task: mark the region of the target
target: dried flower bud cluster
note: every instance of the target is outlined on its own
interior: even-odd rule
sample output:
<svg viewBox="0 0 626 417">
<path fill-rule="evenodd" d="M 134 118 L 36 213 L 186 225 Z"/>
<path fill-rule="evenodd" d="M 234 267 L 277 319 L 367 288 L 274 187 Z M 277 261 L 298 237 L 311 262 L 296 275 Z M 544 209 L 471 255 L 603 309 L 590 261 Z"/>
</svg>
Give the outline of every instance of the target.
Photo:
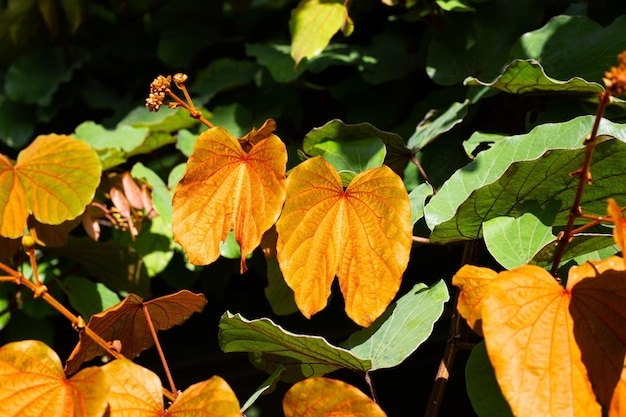
<svg viewBox="0 0 626 417">
<path fill-rule="evenodd" d="M 173 80 L 178 88 L 182 90 L 184 88 L 183 84 L 187 81 L 188 77 L 186 74 L 180 73 L 178 73 L 173 76 Z"/>
<path fill-rule="evenodd" d="M 613 96 L 618 96 L 623 95 L 626 91 L 626 51 L 624 51 L 618 55 L 618 67 L 611 67 L 609 71 L 605 72 L 605 76 L 603 80 L 607 88 Z"/>
<path fill-rule="evenodd" d="M 172 77 L 170 76 L 165 77 L 161 75 L 154 79 L 150 86 L 150 91 L 149 95 L 146 99 L 146 106 L 149 110 L 154 112 L 158 111 L 163 102 L 165 98 L 165 93 L 167 89 L 169 89 L 171 83 Z"/>
</svg>

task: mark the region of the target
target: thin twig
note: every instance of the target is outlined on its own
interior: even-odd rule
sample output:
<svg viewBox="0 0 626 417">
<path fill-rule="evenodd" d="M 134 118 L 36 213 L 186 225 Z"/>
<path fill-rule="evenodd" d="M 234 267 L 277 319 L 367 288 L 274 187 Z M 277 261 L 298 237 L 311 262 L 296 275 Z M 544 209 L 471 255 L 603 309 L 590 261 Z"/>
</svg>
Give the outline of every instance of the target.
<svg viewBox="0 0 626 417">
<path fill-rule="evenodd" d="M 410 159 L 413 164 L 417 167 L 425 182 L 430 185 L 433 191 L 433 194 L 436 194 L 437 192 L 436 188 L 433 186 L 428 177 L 426 173 L 418 159 L 416 158 L 414 154 L 412 154 Z"/>
</svg>

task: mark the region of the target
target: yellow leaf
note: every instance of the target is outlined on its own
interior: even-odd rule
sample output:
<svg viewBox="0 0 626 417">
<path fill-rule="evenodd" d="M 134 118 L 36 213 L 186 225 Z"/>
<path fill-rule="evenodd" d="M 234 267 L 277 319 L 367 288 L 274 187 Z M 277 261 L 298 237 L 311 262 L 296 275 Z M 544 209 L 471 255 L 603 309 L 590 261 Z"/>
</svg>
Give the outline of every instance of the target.
<svg viewBox="0 0 626 417">
<path fill-rule="evenodd" d="M 244 150 L 239 141 L 221 127 L 215 127 L 201 134 L 197 139 L 194 150 L 188 161 L 186 173 L 178 185 L 173 200 L 173 231 L 175 240 L 184 248 L 190 261 L 197 265 L 209 264 L 219 257 L 219 242 L 224 241 L 232 229 L 241 249 L 241 273 L 246 270 L 245 259 L 260 243 L 263 233 L 276 222 L 285 198 L 285 174 L 287 155 L 285 146 L 279 138 L 263 129 L 246 136 L 245 143 L 250 150 Z M 259 140 L 258 134 L 268 134 L 263 140 Z"/>
<path fill-rule="evenodd" d="M 283 408 L 285 417 L 384 417 L 387 416 L 376 403 L 358 389 L 342 381 L 320 377 L 303 380 L 291 387 L 283 399 Z"/>
<path fill-rule="evenodd" d="M 307 318 L 326 307 L 332 282 L 337 274 L 343 296 L 347 315 L 361 326 L 368 326 L 384 311 L 395 295 L 408 262 L 412 239 L 409 198 L 401 180 L 392 170 L 385 166 L 368 170 L 358 174 L 344 192 L 339 175 L 330 164 L 321 157 L 314 157 L 300 164 L 290 173 L 287 182 L 287 197 L 281 217 L 277 223 L 278 240 L 277 245 L 278 260 L 286 282 L 294 290 L 296 305 Z"/>
<path fill-rule="evenodd" d="M 155 417 L 163 414 L 163 399 L 162 386 L 159 377 L 151 371 L 133 363 L 129 360 L 115 360 L 103 366 L 102 369 L 107 377 L 110 388 L 108 398 L 110 410 L 110 417 L 130 416 L 135 417 Z"/>
<path fill-rule="evenodd" d="M 241 417 L 240 405 L 236 396 L 228 384 L 220 376 L 214 376 L 209 379 L 191 386 L 178 396 L 176 400 L 168 410 L 164 417 L 192 417 L 203 416 L 228 417 Z"/>
<path fill-rule="evenodd" d="M 623 252 L 626 245 L 625 239 L 626 231 L 626 219 L 623 218 L 621 211 L 615 200 L 613 198 L 609 198 L 608 201 L 607 212 L 611 217 L 614 223 L 614 230 L 613 234 L 615 243 L 619 245 Z"/>
<path fill-rule="evenodd" d="M 12 238 L 21 236 L 26 226 L 28 215 L 32 213 L 37 220 L 46 224 L 59 224 L 66 220 L 72 219 L 81 214 L 92 199 L 100 180 L 101 170 L 99 159 L 94 150 L 85 143 L 68 136 L 51 134 L 37 137 L 30 145 L 19 154 L 15 166 L 4 156 L 0 154 L 0 235 Z"/>
<path fill-rule="evenodd" d="M 595 398 L 586 369 L 581 358 L 581 350 L 574 336 L 574 321 L 569 311 L 573 292 L 560 286 L 547 271 L 539 267 L 526 265 L 512 270 L 502 272 L 488 285 L 487 294 L 483 302 L 483 331 L 490 360 L 503 393 L 516 416 L 575 416 L 601 416 L 601 409 Z"/>
<path fill-rule="evenodd" d="M 0 348 L 0 413 L 3 417 L 22 416 L 94 417 L 103 415 L 107 406 L 108 383 L 105 374 L 97 367 L 86 368 L 68 380 L 63 372 L 62 365 L 56 353 L 40 341 L 22 341 L 8 344 Z"/>
<path fill-rule="evenodd" d="M 465 265 L 452 277 L 452 284 L 460 288 L 460 292 L 457 303 L 457 309 L 460 315 L 465 318 L 469 325 L 477 334 L 482 335 L 482 303 L 487 291 L 488 285 L 498 274 L 494 271 L 488 268 L 479 267 L 471 265 Z"/>
</svg>

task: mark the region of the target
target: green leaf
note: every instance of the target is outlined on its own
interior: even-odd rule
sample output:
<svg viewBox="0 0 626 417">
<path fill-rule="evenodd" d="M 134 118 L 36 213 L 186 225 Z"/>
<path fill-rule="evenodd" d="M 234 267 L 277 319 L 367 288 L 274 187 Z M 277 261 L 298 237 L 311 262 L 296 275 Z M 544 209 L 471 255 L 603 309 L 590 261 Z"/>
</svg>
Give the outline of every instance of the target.
<svg viewBox="0 0 626 417">
<path fill-rule="evenodd" d="M 299 65 L 296 70 L 294 67 L 296 64 L 290 53 L 292 48 L 288 45 L 284 45 L 270 43 L 266 44 L 246 44 L 246 54 L 257 59 L 260 64 L 268 69 L 273 79 L 279 83 L 288 83 L 295 80 L 305 71 L 306 65 Z"/>
<path fill-rule="evenodd" d="M 400 364 L 420 346 L 431 335 L 435 323 L 443 313 L 444 305 L 449 299 L 449 295 L 445 282 L 441 280 L 429 288 L 424 284 L 417 284 L 406 294 L 395 303 L 391 304 L 382 316 L 377 319 L 369 328 L 363 329 L 355 333 L 346 341 L 340 345 L 347 348 L 358 357 L 371 360 L 371 370 L 394 367 Z"/>
<path fill-rule="evenodd" d="M 8 97 L 16 101 L 28 104 L 36 104 L 42 106 L 46 106 L 50 104 L 53 95 L 57 90 L 60 84 L 69 80 L 72 72 L 65 65 L 62 51 L 57 48 L 38 48 L 30 51 L 19 57 L 7 70 L 5 82 L 5 91 Z"/>
<path fill-rule="evenodd" d="M 493 368 L 488 357 L 486 347 L 483 340 L 473 348 L 466 365 L 465 374 L 466 385 L 468 394 L 473 407 L 479 417 L 504 417 L 513 416 L 510 407 L 504 398 L 497 382 Z"/>
<path fill-rule="evenodd" d="M 138 161 L 133 167 L 130 173 L 132 177 L 143 181 L 152 187 L 152 193 L 151 193 L 154 210 L 161 216 L 163 221 L 167 226 L 171 226 L 172 218 L 172 194 L 163 180 L 153 171 Z"/>
<path fill-rule="evenodd" d="M 172 230 L 170 225 L 165 223 L 165 219 L 160 215 L 151 219 L 148 224 L 144 224 L 137 236 L 133 239 L 128 231 L 118 232 L 116 230 L 115 238 L 118 243 L 125 245 L 134 249 L 141 258 L 142 263 L 149 277 L 153 277 L 165 270 L 174 254 L 174 243 Z"/>
<path fill-rule="evenodd" d="M 444 11 L 461 12 L 472 12 L 476 10 L 465 1 L 463 0 L 436 0 L 437 5 Z"/>
<path fill-rule="evenodd" d="M 483 146 L 486 149 L 490 147 L 494 144 L 508 137 L 506 135 L 490 133 L 474 132 L 470 137 L 470 138 L 464 141 L 463 144 L 465 151 L 470 158 L 474 158 L 476 154 L 483 150 Z"/>
<path fill-rule="evenodd" d="M 13 292 L 14 284 L 10 283 L 2 283 L 0 286 L 0 330 L 4 329 L 11 317 L 11 310 L 10 305 Z"/>
<path fill-rule="evenodd" d="M 305 136 L 303 143 L 303 149 L 309 156 L 323 156 L 339 172 L 349 172 L 355 174 L 365 171 L 366 169 L 378 167 L 382 165 L 386 155 L 386 148 L 381 138 L 393 135 L 377 129 L 368 123 L 348 125 L 336 119 L 319 128 L 315 128 Z"/>
<path fill-rule="evenodd" d="M 152 132 L 164 132 L 171 133 L 183 129 L 193 127 L 200 122 L 196 119 L 192 118 L 184 108 L 172 109 L 163 106 L 158 112 L 151 112 L 144 106 L 139 106 L 134 109 L 123 118 L 117 125 L 118 129 L 128 125 L 137 128 L 146 127 Z M 202 111 L 205 117 L 209 116 L 208 112 Z"/>
<path fill-rule="evenodd" d="M 520 216 L 524 201 L 537 200 L 542 204 L 558 196 L 563 205 L 555 224 L 562 224 L 569 209 L 566 205 L 572 203 L 577 181 L 568 174 L 578 169 L 584 152 L 583 139 L 590 133 L 594 117 L 584 116 L 566 122 L 540 125 L 527 134 L 512 136 L 495 144 L 489 149 L 478 154 L 474 160 L 451 176 L 425 207 L 425 219 L 433 233 L 430 239 L 434 241 L 449 241 L 480 238 L 481 223 L 497 216 Z M 606 210 L 606 198 L 612 195 L 621 201 L 624 180 L 619 158 L 625 145 L 619 141 L 609 140 L 599 144 L 593 159 L 591 171 L 594 177 L 594 186 L 585 190 L 582 203 L 586 212 L 603 214 Z M 626 127 L 603 120 L 599 128 L 600 133 L 626 139 Z"/>
<path fill-rule="evenodd" d="M 298 6 L 292 11 L 289 25 L 292 38 L 291 51 L 291 55 L 297 67 L 300 62 L 303 58 L 311 58 L 321 53 L 328 44 L 333 35 L 341 29 L 345 30 L 346 37 L 351 30 L 350 28 L 352 24 L 348 16 L 348 12 L 343 0 L 301 0 Z"/>
<path fill-rule="evenodd" d="M 189 157 L 193 151 L 194 146 L 198 135 L 193 133 L 186 129 L 182 129 L 178 132 L 177 143 L 177 147 L 181 152 L 181 153 L 187 157 Z"/>
<path fill-rule="evenodd" d="M 81 315 L 87 322 L 93 314 L 99 313 L 112 306 L 120 302 L 119 296 L 114 292 L 109 289 L 102 283 L 96 283 L 83 277 L 70 276 L 63 281 L 63 288 L 67 294 L 70 303 Z"/>
<path fill-rule="evenodd" d="M 550 242 L 554 242 L 556 238 L 552 233 L 552 228 L 544 223 L 532 213 L 524 213 L 519 218 L 507 217 L 496 217 L 484 223 L 483 228 L 483 235 L 487 248 L 493 257 L 506 269 L 511 269 L 528 263 L 538 251 Z"/>
<path fill-rule="evenodd" d="M 228 259 L 241 259 L 241 254 L 240 247 L 236 240 L 234 235 L 234 231 L 231 230 L 228 234 L 225 241 L 220 241 L 219 243 L 220 255 Z M 249 258 L 252 254 L 249 254 L 248 257 Z"/>
<path fill-rule="evenodd" d="M 615 244 L 611 231 L 601 234 L 595 234 L 591 233 L 576 236 L 568 243 L 562 256 L 560 266 L 573 260 L 579 265 L 589 259 L 604 259 L 616 254 L 620 251 L 619 247 Z M 553 244 L 548 244 L 540 250 L 529 263 L 545 267 L 553 263 L 556 246 Z"/>
<path fill-rule="evenodd" d="M 484 86 L 494 88 L 512 94 L 551 93 L 571 93 L 595 97 L 605 89 L 600 84 L 593 82 L 589 82 L 579 77 L 573 77 L 566 81 L 560 81 L 550 77 L 547 75 L 539 62 L 533 59 L 524 60 L 516 59 L 504 69 L 502 73 L 491 83 L 485 83 L 473 77 L 467 78 L 464 82 L 465 85 L 476 86 Z"/>
<path fill-rule="evenodd" d="M 539 0 L 527 0 L 512 2 L 508 0 L 495 0 L 489 3 L 476 5 L 476 13 L 457 13 L 447 14 L 443 30 L 437 30 L 434 34 L 427 51 L 427 73 L 435 83 L 442 85 L 450 85 L 462 82 L 466 77 L 480 73 L 482 78 L 490 79 L 498 75 L 505 64 L 510 61 L 508 57 L 511 48 L 523 33 L 534 28 L 543 17 L 543 6 Z"/>
<path fill-rule="evenodd" d="M 207 102 L 218 93 L 232 88 L 244 85 L 252 81 L 259 70 L 259 65 L 255 62 L 244 60 L 236 60 L 227 57 L 213 60 L 207 67 L 199 71 L 194 78 L 193 83 L 189 89 L 190 92 L 201 96 L 200 102 Z"/>
<path fill-rule="evenodd" d="M 427 198 L 433 195 L 433 189 L 431 185 L 427 183 L 422 183 L 414 189 L 409 193 L 409 197 L 411 206 L 411 220 L 413 225 L 420 219 L 424 216 L 424 208 L 425 202 Z"/>
<path fill-rule="evenodd" d="M 528 33 L 521 37 L 511 51 L 510 60 L 517 58 L 526 59 L 534 59 L 540 62 L 547 74 L 558 79 L 569 79 L 577 76 L 589 81 L 601 82 L 604 71 L 617 64 L 617 55 L 626 48 L 626 39 L 623 35 L 626 30 L 626 15 L 618 16 L 609 26 L 604 27 L 584 16 L 569 16 L 561 15 L 552 18 L 542 28 Z"/>
<path fill-rule="evenodd" d="M 0 140 L 5 144 L 12 148 L 17 149 L 23 148 L 32 138 L 37 120 L 33 112 L 31 107 L 22 103 L 1 98 L 0 96 Z"/>
<path fill-rule="evenodd" d="M 244 412 L 250 408 L 258 398 L 264 393 L 273 391 L 277 382 L 280 380 L 280 376 L 285 370 L 284 366 L 279 365 L 276 369 L 261 385 L 243 405 L 242 404 L 241 410 Z"/>
<path fill-rule="evenodd" d="M 409 138 L 407 146 L 415 153 L 444 133 L 450 130 L 455 126 L 463 121 L 467 113 L 470 100 L 466 100 L 462 103 L 453 103 L 446 111 L 439 115 L 433 120 L 429 120 L 422 125 L 418 126 L 412 136 Z"/>
<path fill-rule="evenodd" d="M 295 313 L 299 310 L 295 302 L 294 293 L 292 289 L 287 285 L 285 281 L 276 258 L 266 257 L 268 286 L 264 290 L 265 295 L 271 307 L 274 314 L 279 315 L 287 315 Z"/>
<path fill-rule="evenodd" d="M 318 336 L 298 335 L 287 331 L 266 318 L 255 320 L 248 320 L 239 315 L 226 312 L 220 321 L 219 345 L 224 352 L 250 352 L 252 361 L 255 366 L 269 373 L 273 372 L 281 364 L 287 369 L 280 379 L 291 382 L 306 378 L 324 375 L 335 370 L 344 368 L 358 372 L 364 372 L 371 369 L 371 361 L 358 358 L 350 351 L 332 345 L 323 338 Z"/>
</svg>

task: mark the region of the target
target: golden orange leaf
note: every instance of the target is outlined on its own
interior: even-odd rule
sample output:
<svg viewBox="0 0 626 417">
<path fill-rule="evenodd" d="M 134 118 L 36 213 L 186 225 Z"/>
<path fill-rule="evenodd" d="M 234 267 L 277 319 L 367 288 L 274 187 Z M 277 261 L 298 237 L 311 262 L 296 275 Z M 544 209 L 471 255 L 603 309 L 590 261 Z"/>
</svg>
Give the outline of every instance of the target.
<svg viewBox="0 0 626 417">
<path fill-rule="evenodd" d="M 193 313 L 202 311 L 206 303 L 206 299 L 203 294 L 196 294 L 186 290 L 175 293 L 144 302 L 142 298 L 132 293 L 119 303 L 108 309 L 91 317 L 87 326 L 107 342 L 119 341 L 121 345 L 120 352 L 127 358 L 132 359 L 144 350 L 150 348 L 154 343 L 143 308 L 147 307 L 155 331 L 166 330 L 187 320 Z M 81 364 L 98 356 L 106 355 L 106 351 L 83 332 L 81 332 L 79 341 L 66 362 L 65 370 L 69 375 L 77 371 Z"/>
<path fill-rule="evenodd" d="M 595 392 L 599 399 L 609 410 L 609 415 L 614 417 L 626 415 L 626 369 L 624 365 L 626 354 L 626 275 L 622 258 L 614 256 L 598 262 L 588 262 L 570 269 L 567 287 L 571 289 L 572 296 L 570 311 L 574 321 L 574 335 L 582 353 L 582 360 L 586 367 Z"/>
<path fill-rule="evenodd" d="M 232 229 L 241 248 L 241 273 L 246 270 L 245 259 L 259 244 L 263 235 L 278 219 L 285 197 L 285 175 L 287 156 L 285 145 L 276 135 L 270 133 L 266 127 L 245 136 L 246 152 L 240 142 L 221 127 L 215 127 L 201 134 L 197 139 L 194 150 L 188 161 L 186 173 L 178 185 L 173 198 L 173 216 L 172 225 L 175 240 L 184 248 L 190 261 L 198 266 L 208 264 L 219 258 L 219 243 L 224 240 Z M 262 141 L 259 137 L 260 133 L 267 135 Z"/>
<path fill-rule="evenodd" d="M 189 417 L 204 416 L 227 417 L 240 417 L 242 416 L 238 399 L 228 384 L 220 376 L 214 376 L 207 380 L 200 382 L 189 387 L 177 397 L 175 401 L 165 414 L 164 417 Z"/>
<path fill-rule="evenodd" d="M 574 336 L 574 320 L 570 312 L 570 301 L 575 292 L 562 288 L 547 271 L 539 267 L 526 265 L 512 270 L 502 272 L 489 284 L 486 296 L 483 301 L 483 331 L 490 360 L 503 393 L 516 416 L 601 416 L 601 407 L 597 402 L 588 377 L 587 370 L 581 358 L 581 350 Z"/>
<path fill-rule="evenodd" d="M 278 260 L 286 282 L 294 290 L 296 303 L 301 312 L 308 318 L 325 307 L 329 296 L 332 282 L 337 274 L 343 296 L 347 315 L 359 325 L 366 327 L 379 317 L 394 297 L 399 287 L 402 275 L 407 265 L 412 241 L 412 228 L 408 195 L 401 180 L 392 170 L 385 166 L 368 170 L 358 174 L 344 192 L 340 177 L 333 167 L 321 157 L 314 157 L 298 165 L 290 174 L 287 181 L 287 197 L 282 214 L 276 226 L 278 234 L 277 249 Z"/>
<path fill-rule="evenodd" d="M 110 410 L 110 417 L 130 416 L 135 417 L 157 417 L 162 416 L 164 407 L 161 381 L 155 373 L 136 364 L 129 360 L 113 360 L 102 367 L 110 386 L 108 398 Z"/>
<path fill-rule="evenodd" d="M 84 369 L 68 380 L 65 376 L 60 360 L 54 351 L 40 341 L 22 341 L 8 344 L 0 348 L 0 415 L 8 417 L 13 416 L 25 416 L 94 417 L 103 415 L 107 406 L 108 383 L 105 375 L 100 368 L 92 367 Z"/>
<path fill-rule="evenodd" d="M 66 220 L 72 219 L 80 215 L 93 197 L 100 180 L 101 168 L 97 153 L 86 143 L 68 136 L 52 134 L 38 137 L 20 153 L 14 166 L 6 157 L 0 155 L 0 235 L 12 238 L 21 236 L 26 226 L 28 215 L 32 213 L 38 221 L 48 224 L 59 224 Z"/>
<path fill-rule="evenodd" d="M 457 303 L 457 309 L 460 315 L 465 318 L 468 324 L 477 334 L 482 335 L 482 302 L 486 293 L 489 283 L 497 277 L 498 273 L 488 268 L 479 267 L 471 265 L 465 265 L 452 277 L 452 284 L 460 288 L 460 292 Z"/>
<path fill-rule="evenodd" d="M 351 385 L 341 381 L 322 377 L 304 379 L 291 387 L 283 399 L 283 408 L 285 417 L 384 417 L 387 416 L 378 405 L 371 399 L 358 389 Z"/>
<path fill-rule="evenodd" d="M 613 234 L 615 243 L 619 245 L 623 252 L 626 245 L 625 239 L 626 231 L 626 220 L 622 216 L 621 210 L 616 202 L 613 198 L 609 198 L 608 201 L 607 212 L 611 217 L 614 223 L 614 230 Z"/>
</svg>

